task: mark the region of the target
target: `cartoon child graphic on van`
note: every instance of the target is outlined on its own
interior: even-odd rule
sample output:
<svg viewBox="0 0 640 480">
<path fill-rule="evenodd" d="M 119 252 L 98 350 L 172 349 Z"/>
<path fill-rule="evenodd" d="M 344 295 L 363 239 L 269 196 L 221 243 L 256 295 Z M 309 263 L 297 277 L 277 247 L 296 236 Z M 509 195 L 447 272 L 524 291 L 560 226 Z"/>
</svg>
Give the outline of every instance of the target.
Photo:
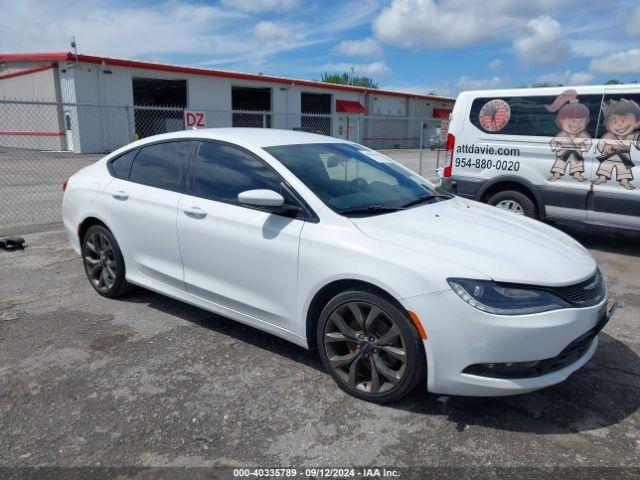
<svg viewBox="0 0 640 480">
<path fill-rule="evenodd" d="M 603 104 L 602 108 L 604 119 L 604 125 L 607 131 L 601 138 L 597 145 L 597 149 L 601 154 L 597 158 L 601 163 L 596 173 L 597 177 L 593 184 L 597 185 L 602 184 L 611 179 L 615 168 L 616 179 L 621 186 L 628 190 L 637 188 L 630 183 L 633 178 L 632 168 L 634 164 L 631 158 L 631 152 L 632 144 L 637 145 L 640 138 L 640 132 L 636 131 L 640 128 L 640 107 L 635 101 L 623 98 L 617 101 L 613 100 Z"/>
<path fill-rule="evenodd" d="M 592 140 L 586 129 L 590 119 L 590 113 L 588 108 L 579 102 L 576 90 L 569 89 L 561 93 L 552 104 L 545 107 L 551 112 L 558 112 L 556 118 L 556 124 L 561 130 L 550 142 L 551 149 L 556 154 L 556 160 L 550 171 L 552 175 L 547 179 L 552 182 L 559 180 L 565 174 L 568 164 L 570 175 L 576 180 L 582 182 L 588 180 L 581 174 L 585 171 L 583 154 L 587 152 L 591 146 Z"/>
</svg>

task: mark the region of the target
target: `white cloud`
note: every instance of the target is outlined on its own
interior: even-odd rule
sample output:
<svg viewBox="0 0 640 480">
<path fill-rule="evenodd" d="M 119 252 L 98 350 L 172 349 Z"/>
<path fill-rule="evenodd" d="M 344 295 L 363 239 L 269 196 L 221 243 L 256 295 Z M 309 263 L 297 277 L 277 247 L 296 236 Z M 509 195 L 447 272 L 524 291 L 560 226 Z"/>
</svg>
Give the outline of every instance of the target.
<svg viewBox="0 0 640 480">
<path fill-rule="evenodd" d="M 543 16 L 529 21 L 527 25 L 528 35 L 520 37 L 514 41 L 514 48 L 521 59 L 525 61 L 543 65 L 557 65 L 562 64 L 571 56 L 571 49 L 565 37 L 560 24 L 554 19 L 548 16 Z"/>
<path fill-rule="evenodd" d="M 223 23 L 237 19 L 239 14 L 213 6 L 192 4 L 175 0 L 153 5 L 126 7 L 117 9 L 99 0 L 90 0 L 81 5 L 71 0 L 55 0 L 48 2 L 38 2 L 37 9 L 33 2 L 2 2 L 0 21 L 0 43 L 4 50 L 27 50 L 62 50 L 69 47 L 69 40 L 75 34 L 81 52 L 106 54 L 129 57 L 150 56 L 185 52 L 214 51 L 221 49 L 219 34 L 211 30 L 211 25 Z"/>
<path fill-rule="evenodd" d="M 582 72 L 576 72 L 571 75 L 568 83 L 571 85 L 584 85 L 591 84 L 595 76 L 589 72 L 580 71 Z"/>
<path fill-rule="evenodd" d="M 502 59 L 498 58 L 497 58 L 493 60 L 487 65 L 487 68 L 492 69 L 496 69 L 500 68 L 503 64 L 503 63 Z"/>
<path fill-rule="evenodd" d="M 635 8 L 635 9 L 629 19 L 627 26 L 627 33 L 633 37 L 640 36 L 640 6 Z"/>
<path fill-rule="evenodd" d="M 574 55 L 581 57 L 592 58 L 601 56 L 624 49 L 623 43 L 617 41 L 598 38 L 587 38 L 583 39 L 570 40 L 570 44 Z"/>
<path fill-rule="evenodd" d="M 381 42 L 404 47 L 441 48 L 452 48 L 493 41 L 512 40 L 517 37 L 519 32 L 526 29 L 527 23 L 534 17 L 552 12 L 569 4 L 577 3 L 577 0 L 540 0 L 527 2 L 518 0 L 493 0 L 482 2 L 471 2 L 467 0 L 392 0 L 389 6 L 383 9 L 373 23 L 373 29 L 376 36 Z"/>
<path fill-rule="evenodd" d="M 379 61 L 365 64 L 335 63 L 327 63 L 321 69 L 332 72 L 350 72 L 352 68 L 356 74 L 361 75 L 374 77 L 375 76 L 383 76 L 391 73 L 390 67 L 384 62 Z"/>
<path fill-rule="evenodd" d="M 48 2 L 0 0 L 0 49 L 7 51 L 58 51 L 68 49 L 70 37 L 76 35 L 80 53 L 86 53 L 136 59 L 154 59 L 160 62 L 184 63 L 181 57 L 187 57 L 190 64 L 246 70 L 251 69 L 262 70 L 266 61 L 281 53 L 323 43 L 333 42 L 337 35 L 370 22 L 377 8 L 373 0 L 346 1 L 333 9 L 319 9 L 305 16 L 296 15 L 296 23 L 272 22 L 258 22 L 255 15 L 235 9 L 185 0 L 160 0 L 156 3 L 136 2 L 116 6 L 106 0 L 48 0 Z M 292 8 L 295 2 L 277 0 L 278 8 Z M 265 7 L 270 2 L 250 0 L 253 5 Z"/>
<path fill-rule="evenodd" d="M 298 0 L 221 0 L 221 5 L 233 9 L 249 13 L 257 13 L 273 11 L 284 11 L 292 9 L 298 4 Z"/>
<path fill-rule="evenodd" d="M 465 75 L 458 79 L 453 86 L 457 91 L 474 90 L 481 90 L 499 88 L 505 87 L 508 80 L 506 77 L 496 76 L 488 78 L 478 79 L 474 79 Z"/>
<path fill-rule="evenodd" d="M 383 51 L 379 43 L 375 40 L 371 38 L 366 38 L 361 40 L 346 40 L 341 42 L 335 49 L 335 53 L 346 56 L 373 57 L 378 57 L 382 55 Z"/>
<path fill-rule="evenodd" d="M 578 72 L 573 72 L 570 70 L 566 70 L 565 72 L 561 73 L 554 72 L 545 74 L 538 78 L 537 83 L 542 83 L 554 85 L 562 84 L 563 85 L 586 85 L 591 83 L 594 77 L 594 75 L 589 72 L 582 71 Z"/>
<path fill-rule="evenodd" d="M 626 51 L 610 54 L 610 55 L 594 59 L 590 63 L 590 71 L 596 74 L 601 74 L 606 75 L 610 74 L 621 75 L 635 75 L 640 74 L 640 49 L 631 49 Z"/>
<path fill-rule="evenodd" d="M 453 47 L 459 47 L 482 41 L 499 38 L 506 23 L 506 16 L 496 18 L 489 22 L 485 15 L 476 15 L 475 8 L 472 4 L 461 10 L 449 9 L 447 3 L 438 4 L 431 0 L 393 0 L 390 6 L 386 7 L 373 22 L 373 29 L 377 37 L 383 42 L 404 47 L 412 47 L 416 46 L 428 48 Z"/>
<path fill-rule="evenodd" d="M 254 33 L 259 39 L 267 41 L 275 40 L 279 40 L 283 39 L 290 38 L 291 32 L 284 26 L 271 21 L 261 21 L 255 25 L 254 29 Z"/>
</svg>

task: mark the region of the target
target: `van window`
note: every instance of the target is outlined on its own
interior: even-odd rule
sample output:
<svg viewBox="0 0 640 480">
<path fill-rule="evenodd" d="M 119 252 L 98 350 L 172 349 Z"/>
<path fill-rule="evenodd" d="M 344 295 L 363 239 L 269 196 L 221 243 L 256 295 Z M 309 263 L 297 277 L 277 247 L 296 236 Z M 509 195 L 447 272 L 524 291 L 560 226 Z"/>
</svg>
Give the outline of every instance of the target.
<svg viewBox="0 0 640 480">
<path fill-rule="evenodd" d="M 603 101 L 603 105 L 609 105 L 612 101 L 617 102 L 623 99 L 627 101 L 635 102 L 635 104 L 640 105 L 640 94 L 622 93 L 618 93 L 614 94 L 606 94 Z M 607 132 L 604 115 L 604 110 L 601 115 L 598 127 L 598 138 L 602 138 L 602 136 Z M 634 106 L 632 106 L 626 110 L 634 110 Z M 640 117 L 636 120 L 640 121 Z M 634 134 L 636 130 L 634 127 Z"/>
<path fill-rule="evenodd" d="M 135 158 L 131 169 L 130 180 L 134 182 L 149 186 L 166 190 L 176 191 L 180 191 L 180 182 L 181 176 L 192 149 L 193 142 L 185 141 L 176 141 L 172 142 L 164 142 L 143 147 Z"/>
<path fill-rule="evenodd" d="M 558 133 L 558 127 L 555 122 L 557 113 L 547 111 L 546 106 L 552 104 L 557 97 L 555 94 L 551 96 L 494 97 L 476 98 L 472 103 L 469 120 L 474 126 L 487 133 L 503 135 L 540 136 L 553 137 Z M 480 112 L 487 103 L 496 98 L 505 101 L 509 106 L 511 111 L 509 120 L 505 126 L 498 131 L 491 132 L 483 128 L 480 122 Z M 602 95 L 597 94 L 593 95 L 578 95 L 578 100 L 590 110 L 590 121 L 587 127 L 587 131 L 593 138 L 596 133 Z"/>
</svg>

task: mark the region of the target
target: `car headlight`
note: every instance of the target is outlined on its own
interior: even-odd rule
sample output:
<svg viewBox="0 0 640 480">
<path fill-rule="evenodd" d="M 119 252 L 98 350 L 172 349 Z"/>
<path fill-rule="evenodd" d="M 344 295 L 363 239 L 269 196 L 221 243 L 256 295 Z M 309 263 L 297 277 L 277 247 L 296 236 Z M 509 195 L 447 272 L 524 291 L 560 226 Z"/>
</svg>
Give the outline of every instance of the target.
<svg viewBox="0 0 640 480">
<path fill-rule="evenodd" d="M 491 281 L 455 278 L 449 278 L 448 282 L 454 291 L 468 304 L 484 312 L 500 315 L 519 315 L 536 313 L 568 307 L 569 304 L 553 293 L 535 288 L 508 286 Z"/>
</svg>

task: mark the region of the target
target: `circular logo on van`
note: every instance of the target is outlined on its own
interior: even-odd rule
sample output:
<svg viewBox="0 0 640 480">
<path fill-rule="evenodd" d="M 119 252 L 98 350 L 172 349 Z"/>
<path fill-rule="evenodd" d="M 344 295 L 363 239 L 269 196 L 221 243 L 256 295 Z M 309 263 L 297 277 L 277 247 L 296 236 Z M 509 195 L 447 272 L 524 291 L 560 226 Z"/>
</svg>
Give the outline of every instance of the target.
<svg viewBox="0 0 640 480">
<path fill-rule="evenodd" d="M 480 124 L 485 131 L 492 132 L 497 132 L 503 129 L 508 123 L 510 119 L 511 112 L 509 104 L 505 101 L 501 99 L 492 99 L 485 104 L 481 109 L 479 115 L 479 120 Z"/>
</svg>

